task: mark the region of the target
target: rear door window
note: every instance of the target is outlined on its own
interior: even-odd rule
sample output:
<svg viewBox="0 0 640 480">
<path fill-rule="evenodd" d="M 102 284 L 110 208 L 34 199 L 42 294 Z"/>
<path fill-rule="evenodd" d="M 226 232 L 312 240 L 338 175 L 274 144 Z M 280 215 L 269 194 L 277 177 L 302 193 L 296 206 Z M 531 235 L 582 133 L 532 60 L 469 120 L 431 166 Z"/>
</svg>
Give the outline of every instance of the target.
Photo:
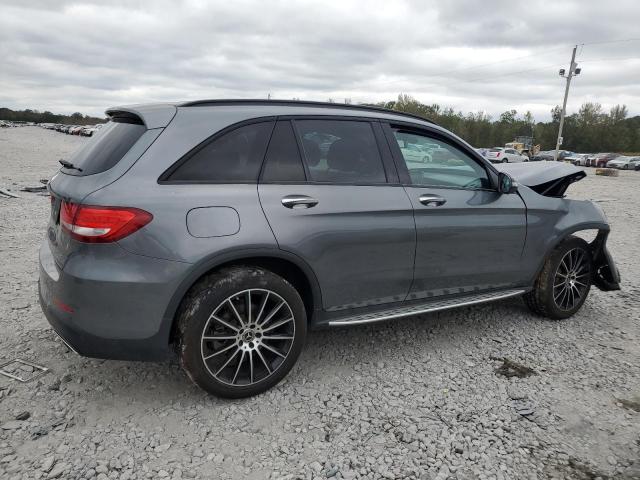
<svg viewBox="0 0 640 480">
<path fill-rule="evenodd" d="M 299 134 L 311 181 L 316 182 L 344 184 L 367 184 L 386 183 L 387 179 L 374 133 L 370 123 L 366 121 L 338 120 L 310 120 L 296 120 L 295 124 Z"/>
<path fill-rule="evenodd" d="M 192 183 L 256 183 L 273 126 L 273 122 L 269 121 L 241 126 L 220 136 L 216 136 L 211 140 L 202 144 L 183 161 L 179 163 L 165 179 L 169 181 Z"/>
<path fill-rule="evenodd" d="M 115 119 L 106 124 L 95 133 L 85 146 L 73 155 L 69 160 L 73 165 L 81 170 L 62 169 L 67 173 L 75 175 L 90 175 L 107 171 L 116 165 L 147 130 L 142 123 L 132 123 L 133 119 Z"/>
</svg>

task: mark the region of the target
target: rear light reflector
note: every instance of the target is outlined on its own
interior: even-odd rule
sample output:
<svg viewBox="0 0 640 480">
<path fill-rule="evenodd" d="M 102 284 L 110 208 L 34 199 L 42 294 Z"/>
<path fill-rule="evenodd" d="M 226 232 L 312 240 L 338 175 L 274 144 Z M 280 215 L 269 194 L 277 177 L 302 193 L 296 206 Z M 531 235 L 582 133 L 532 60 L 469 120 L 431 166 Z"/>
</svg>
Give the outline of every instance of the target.
<svg viewBox="0 0 640 480">
<path fill-rule="evenodd" d="M 107 243 L 117 241 L 133 233 L 148 224 L 154 217 L 148 212 L 136 208 L 81 205 L 63 201 L 60 212 L 60 225 L 76 240 L 87 243 Z"/>
<path fill-rule="evenodd" d="M 496 154 L 496 158 L 499 157 L 501 152 L 497 152 Z"/>
</svg>

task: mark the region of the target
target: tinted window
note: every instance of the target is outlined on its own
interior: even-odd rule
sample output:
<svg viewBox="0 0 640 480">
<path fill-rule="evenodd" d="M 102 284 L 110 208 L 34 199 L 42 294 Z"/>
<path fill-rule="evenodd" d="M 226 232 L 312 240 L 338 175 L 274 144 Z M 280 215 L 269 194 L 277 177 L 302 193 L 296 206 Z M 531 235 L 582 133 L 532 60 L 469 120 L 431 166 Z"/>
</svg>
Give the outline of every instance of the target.
<svg viewBox="0 0 640 480">
<path fill-rule="evenodd" d="M 71 157 L 69 161 L 75 166 L 83 170 L 81 171 L 74 170 L 69 172 L 77 175 L 89 175 L 106 171 L 115 166 L 143 134 L 146 130 L 145 126 L 141 124 L 131 123 L 124 123 L 117 121 L 110 121 L 94 134 L 85 146 Z"/>
<path fill-rule="evenodd" d="M 229 132 L 204 145 L 193 154 L 169 176 L 168 181 L 184 181 L 208 183 L 213 182 L 256 182 L 269 137 L 274 122 L 263 122 L 243 126 Z"/>
<path fill-rule="evenodd" d="M 277 123 L 270 141 L 265 160 L 262 176 L 262 181 L 274 183 L 281 182 L 304 182 L 306 178 L 298 147 L 290 121 L 281 121 Z"/>
<path fill-rule="evenodd" d="M 311 181 L 338 183 L 386 183 L 386 177 L 382 162 L 371 125 L 367 122 L 358 121 L 322 120 L 297 120 L 296 124 L 304 151 Z"/>
<path fill-rule="evenodd" d="M 445 142 L 417 133 L 400 130 L 394 130 L 394 134 L 408 170 L 412 184 L 417 185 L 442 186 L 474 189 L 491 187 L 486 170 L 477 162 L 463 151 Z M 416 156 L 414 148 L 408 148 L 413 145 L 420 146 L 421 153 Z"/>
</svg>

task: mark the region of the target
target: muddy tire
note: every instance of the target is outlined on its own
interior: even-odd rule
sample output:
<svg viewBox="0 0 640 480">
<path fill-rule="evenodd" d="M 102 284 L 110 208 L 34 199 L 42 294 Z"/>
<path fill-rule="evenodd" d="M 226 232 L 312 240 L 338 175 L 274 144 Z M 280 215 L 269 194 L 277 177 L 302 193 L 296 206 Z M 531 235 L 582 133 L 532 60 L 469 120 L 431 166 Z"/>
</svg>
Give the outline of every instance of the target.
<svg viewBox="0 0 640 480">
<path fill-rule="evenodd" d="M 307 329 L 306 311 L 300 295 L 290 283 L 268 270 L 248 266 L 228 268 L 204 277 L 190 292 L 182 302 L 178 316 L 176 349 L 181 365 L 191 380 L 206 391 L 220 397 L 233 398 L 247 397 L 264 392 L 282 380 L 294 365 L 303 347 Z"/>
<path fill-rule="evenodd" d="M 546 261 L 535 282 L 533 290 L 524 295 L 524 301 L 531 311 L 539 315 L 555 320 L 567 318 L 573 315 L 580 309 L 587 297 L 590 290 L 593 266 L 591 252 L 587 242 L 577 237 L 569 236 L 556 247 Z"/>
</svg>

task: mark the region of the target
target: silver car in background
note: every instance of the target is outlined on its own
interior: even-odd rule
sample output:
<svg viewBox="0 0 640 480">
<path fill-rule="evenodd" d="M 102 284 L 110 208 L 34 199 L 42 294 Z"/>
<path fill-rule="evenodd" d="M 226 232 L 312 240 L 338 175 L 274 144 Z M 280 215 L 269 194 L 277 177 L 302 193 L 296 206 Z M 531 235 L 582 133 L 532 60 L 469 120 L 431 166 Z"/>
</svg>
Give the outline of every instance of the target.
<svg viewBox="0 0 640 480">
<path fill-rule="evenodd" d="M 372 107 L 289 101 L 212 100 L 183 103 L 123 106 L 106 110 L 110 119 L 73 157 L 61 161 L 62 170 L 48 183 L 52 203 L 46 235 L 40 250 L 39 296 L 45 316 L 62 339 L 80 355 L 109 359 L 162 360 L 174 352 L 191 380 L 212 394 L 235 398 L 258 394 L 277 384 L 295 364 L 310 328 L 363 324 L 520 296 L 534 313 L 553 319 L 564 319 L 579 311 L 593 285 L 603 290 L 618 290 L 620 277 L 605 244 L 610 228 L 602 209 L 594 203 L 564 198 L 568 186 L 586 175 L 584 171 L 566 163 L 507 164 L 494 166 L 461 139 L 423 118 Z M 409 154 L 406 145 L 427 145 L 431 161 Z M 590 244 L 573 234 L 587 229 L 598 232 Z"/>
</svg>

